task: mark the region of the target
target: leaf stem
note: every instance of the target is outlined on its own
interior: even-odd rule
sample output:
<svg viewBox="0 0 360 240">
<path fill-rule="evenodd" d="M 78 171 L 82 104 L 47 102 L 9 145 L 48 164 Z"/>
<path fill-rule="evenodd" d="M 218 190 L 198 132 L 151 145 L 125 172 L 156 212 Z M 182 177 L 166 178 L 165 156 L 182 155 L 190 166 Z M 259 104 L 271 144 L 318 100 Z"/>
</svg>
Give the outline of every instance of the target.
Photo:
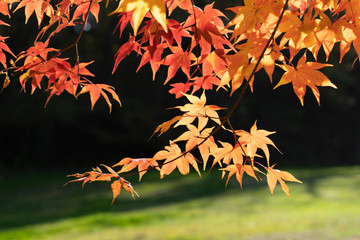
<svg viewBox="0 0 360 240">
<path fill-rule="evenodd" d="M 248 79 L 242 89 L 234 104 L 227 114 L 223 119 L 219 125 L 206 137 L 198 144 L 192 148 L 188 150 L 181 153 L 180 155 L 173 159 L 165 163 L 159 164 L 159 167 L 161 167 L 177 160 L 189 153 L 195 150 L 221 129 L 224 124 L 227 123 L 242 99 L 250 83 L 254 76 L 256 71 L 259 66 L 261 61 L 264 56 L 267 49 L 274 39 L 277 30 L 279 26 L 284 14 L 286 9 L 288 8 L 288 4 L 289 0 L 286 0 L 278 20 L 274 29 L 271 35 L 259 57 Z M 122 177 L 125 177 L 130 176 L 142 172 L 146 171 L 149 169 L 153 169 L 153 167 L 146 169 L 132 173 L 127 174 Z"/>
</svg>

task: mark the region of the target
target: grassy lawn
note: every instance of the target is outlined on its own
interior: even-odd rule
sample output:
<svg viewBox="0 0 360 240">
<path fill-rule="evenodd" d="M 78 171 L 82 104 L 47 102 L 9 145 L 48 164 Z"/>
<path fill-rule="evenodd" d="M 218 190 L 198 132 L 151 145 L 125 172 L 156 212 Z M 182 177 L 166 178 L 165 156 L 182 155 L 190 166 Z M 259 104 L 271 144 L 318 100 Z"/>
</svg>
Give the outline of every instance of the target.
<svg viewBox="0 0 360 240">
<path fill-rule="evenodd" d="M 0 202 L 0 239 L 9 240 L 34 239 L 38 240 L 45 239 L 97 240 L 114 239 L 314 239 L 346 239 L 351 240 L 360 239 L 360 166 L 342 167 L 288 170 L 305 184 L 289 183 L 291 197 L 290 199 L 277 187 L 273 197 L 271 197 L 265 181 L 258 183 L 247 177 L 244 182 L 244 189 L 240 189 L 234 178 L 225 190 L 225 181 L 220 179 L 220 172 L 205 173 L 201 179 L 194 174 L 187 176 L 169 176 L 160 181 L 157 175 L 147 173 L 140 184 L 133 178 L 133 185 L 141 197 L 133 201 L 127 192 L 122 192 L 119 198 L 111 205 L 112 196 L 109 183 L 91 183 L 81 190 L 81 184 L 75 183 L 63 188 L 62 184 L 67 181 L 63 173 L 55 174 L 34 175 L 0 180 L 1 195 Z"/>
</svg>

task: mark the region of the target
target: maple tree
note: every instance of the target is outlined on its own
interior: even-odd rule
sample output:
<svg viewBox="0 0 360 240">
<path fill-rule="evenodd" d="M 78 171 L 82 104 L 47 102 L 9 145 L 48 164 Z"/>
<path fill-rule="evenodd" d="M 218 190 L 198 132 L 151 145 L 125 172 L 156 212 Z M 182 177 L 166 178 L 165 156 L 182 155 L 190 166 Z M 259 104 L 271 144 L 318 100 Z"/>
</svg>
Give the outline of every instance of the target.
<svg viewBox="0 0 360 240">
<path fill-rule="evenodd" d="M 82 174 L 73 174 L 74 179 L 69 182 L 81 182 L 110 181 L 114 201 L 123 187 L 134 197 L 136 193 L 130 182 L 125 179 L 128 175 L 139 174 L 139 182 L 148 170 L 159 171 L 161 179 L 176 169 L 183 175 L 187 175 L 192 167 L 201 176 L 200 168 L 219 166 L 224 176 L 228 174 L 226 184 L 234 174 L 241 187 L 244 173 L 258 181 L 265 175 L 272 196 L 277 181 L 289 197 L 289 189 L 284 181 L 301 182 L 288 172 L 275 169 L 270 162 L 269 145 L 278 150 L 269 136 L 275 133 L 258 128 L 255 121 L 249 132 L 233 127 L 231 117 L 247 90 L 254 91 L 255 74 L 263 68 L 271 83 L 276 82 L 274 89 L 291 82 L 295 94 L 303 106 L 307 85 L 320 105 L 320 93 L 318 87 L 337 87 L 319 70 L 333 65 L 318 62 L 318 53 L 323 51 L 328 59 L 337 42 L 340 47 L 340 63 L 353 44 L 356 53 L 360 55 L 360 4 L 359 0 L 244 0 L 242 5 L 229 8 L 234 17 L 230 19 L 212 4 L 207 5 L 202 9 L 196 6 L 195 0 L 119 0 L 115 9 L 110 9 L 108 17 L 117 18 L 120 37 L 129 34 L 127 40 L 114 55 L 113 73 L 118 70 L 119 65 L 130 53 L 135 52 L 139 58 L 138 70 L 149 63 L 155 81 L 161 81 L 171 86 L 170 92 L 176 98 L 182 98 L 189 102 L 182 106 L 172 106 L 181 113 L 156 127 L 153 135 L 161 135 L 173 128 L 184 128 L 182 134 L 152 156 L 139 158 L 125 157 L 111 167 L 101 165 L 107 172 L 98 167 Z M 24 11 L 26 25 L 30 18 L 35 17 L 39 28 L 33 45 L 15 54 L 6 44 L 12 39 L 0 35 L 0 59 L 3 84 L 1 92 L 16 79 L 24 92 L 30 88 L 31 92 L 41 90 L 49 92 L 45 106 L 53 96 L 66 92 L 76 97 L 89 92 L 92 110 L 100 97 L 104 98 L 111 112 L 113 100 L 121 106 L 120 99 L 113 87 L 104 83 L 93 83 L 90 79 L 95 77 L 86 67 L 94 62 L 80 62 L 78 47 L 91 14 L 100 23 L 99 12 L 110 8 L 109 1 L 95 0 L 0 0 L 0 25 L 11 27 L 7 22 L 14 12 Z M 77 26 L 82 27 L 73 43 L 61 49 L 56 49 L 52 42 L 53 37 L 65 29 Z M 207 94 L 210 91 L 231 97 L 237 95 L 234 104 L 228 108 L 207 103 Z M 168 70 L 166 79 L 158 79 L 157 74 L 161 66 Z M 226 142 L 217 137 L 219 132 L 227 134 L 233 138 L 232 142 Z M 63 57 L 66 51 L 75 51 L 76 59 Z M 282 69 L 283 73 L 279 79 L 273 77 L 275 68 Z M 130 33 L 124 29 L 131 26 Z M 175 79 L 176 74 L 183 77 Z"/>
</svg>

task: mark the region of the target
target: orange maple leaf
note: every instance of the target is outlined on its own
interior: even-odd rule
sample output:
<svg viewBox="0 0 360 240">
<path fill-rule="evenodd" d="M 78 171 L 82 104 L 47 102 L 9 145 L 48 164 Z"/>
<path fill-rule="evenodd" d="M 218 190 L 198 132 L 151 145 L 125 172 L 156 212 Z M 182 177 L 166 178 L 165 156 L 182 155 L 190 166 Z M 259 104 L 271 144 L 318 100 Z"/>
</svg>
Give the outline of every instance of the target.
<svg viewBox="0 0 360 240">
<path fill-rule="evenodd" d="M 209 136 L 214 128 L 207 128 L 201 131 L 193 125 L 190 124 L 186 127 L 190 130 L 186 132 L 185 132 L 172 142 L 183 141 L 187 141 L 185 148 L 186 151 L 189 151 L 197 146 L 201 155 L 203 162 L 203 167 L 205 171 L 206 165 L 211 151 L 212 152 L 216 150 L 214 149 L 217 149 L 214 139 L 211 135 L 209 138 Z M 205 143 L 203 141 L 206 139 Z M 198 144 L 203 143 L 200 145 Z"/>
<path fill-rule="evenodd" d="M 337 88 L 324 74 L 317 70 L 318 69 L 329 66 L 333 66 L 330 64 L 325 64 L 314 62 L 306 62 L 306 57 L 304 54 L 299 60 L 296 68 L 292 66 L 288 65 L 281 65 L 281 68 L 286 71 L 282 77 L 279 82 L 274 88 L 275 89 L 280 86 L 292 82 L 294 91 L 301 103 L 301 105 L 304 105 L 303 99 L 305 95 L 306 91 L 306 86 L 309 86 L 313 93 L 319 105 L 320 105 L 320 92 L 316 86 L 327 86 L 332 87 L 336 89 Z"/>
<path fill-rule="evenodd" d="M 185 27 L 194 32 L 194 37 L 192 38 L 191 49 L 193 49 L 197 46 L 199 46 L 201 51 L 200 55 L 205 56 L 209 54 L 213 48 L 218 49 L 224 50 L 224 46 L 226 46 L 233 50 L 235 50 L 233 46 L 230 42 L 226 37 L 225 34 L 229 32 L 225 27 L 220 17 L 226 17 L 222 12 L 215 8 L 213 8 L 213 3 L 205 6 L 203 10 L 196 7 L 184 23 L 184 27 Z"/>
<path fill-rule="evenodd" d="M 90 12 L 94 17 L 97 23 L 98 21 L 98 17 L 100 9 L 100 7 L 98 1 L 87 1 L 83 2 L 79 2 L 73 15 L 73 20 L 75 20 L 82 15 L 82 20 L 85 21 L 85 19 L 87 12 L 89 9 L 89 5 L 91 2 Z"/>
<path fill-rule="evenodd" d="M 83 84 L 83 88 L 81 90 L 77 95 L 78 96 L 87 92 L 89 92 L 91 101 L 91 108 L 92 110 L 95 104 L 98 100 L 101 94 L 103 96 L 107 103 L 111 113 L 112 107 L 112 105 L 108 97 L 104 91 L 105 90 L 111 94 L 113 98 L 114 99 L 121 105 L 121 104 L 120 100 L 113 87 L 105 84 Z"/>
<path fill-rule="evenodd" d="M 15 57 L 15 56 L 7 45 L 4 41 L 8 37 L 4 37 L 0 36 L 0 62 L 5 68 L 7 67 L 6 60 L 6 56 L 4 52 L 5 51 L 9 53 L 13 56 Z"/>
<path fill-rule="evenodd" d="M 221 78 L 221 82 L 218 88 L 218 89 L 224 86 L 229 84 L 230 82 L 232 83 L 231 90 L 231 95 L 243 84 L 244 80 L 250 79 L 249 78 L 255 66 L 255 62 L 249 63 L 249 50 L 251 49 L 244 49 L 239 51 L 233 55 L 228 56 L 228 62 L 231 62 Z M 252 85 L 253 79 L 251 83 L 250 82 L 250 87 L 252 87 Z"/>
<path fill-rule="evenodd" d="M 1 14 L 6 15 L 10 17 L 9 8 L 9 6 L 7 2 L 5 1 L 0 1 L 0 13 L 3 13 Z"/>
<path fill-rule="evenodd" d="M 64 184 L 64 186 L 65 186 L 70 183 L 75 182 L 83 182 L 82 187 L 88 182 L 90 183 L 96 181 L 111 181 L 112 178 L 119 178 L 119 175 L 113 170 L 109 167 L 105 165 L 102 166 L 104 166 L 108 169 L 109 173 L 103 173 L 101 169 L 99 167 L 93 168 L 93 171 L 86 172 L 82 174 L 77 173 L 75 174 L 69 175 L 66 177 L 76 177 L 76 179 L 70 181 Z"/>
<path fill-rule="evenodd" d="M 132 170 L 136 167 L 138 167 L 139 177 L 139 181 L 141 181 L 142 176 L 145 174 L 150 166 L 158 169 L 158 164 L 155 160 L 147 158 L 130 158 L 128 157 L 121 160 L 121 161 L 114 165 L 112 166 L 114 167 L 119 166 L 123 166 L 121 170 L 116 173 L 119 173 L 128 172 Z"/>
<path fill-rule="evenodd" d="M 230 26 L 235 26 L 234 31 L 232 37 L 232 41 L 234 38 L 237 42 L 238 41 L 238 37 L 245 32 L 248 31 L 250 32 L 257 24 L 262 23 L 266 21 L 259 13 L 258 8 L 255 7 L 255 3 L 256 1 L 249 0 L 245 0 L 244 2 L 244 6 L 240 6 L 227 9 L 231 10 L 236 13 L 236 16 L 227 24 Z"/>
<path fill-rule="evenodd" d="M 285 184 L 284 180 L 286 181 L 290 181 L 294 182 L 303 183 L 297 179 L 291 174 L 289 172 L 277 170 L 278 169 L 273 169 L 273 166 L 269 168 L 265 168 L 267 169 L 267 180 L 271 193 L 271 197 L 273 194 L 273 190 L 274 190 L 277 183 L 277 181 L 279 181 L 281 185 L 283 191 L 290 197 L 289 193 L 289 189 L 287 185 Z"/>
<path fill-rule="evenodd" d="M 172 119 L 161 124 L 157 127 L 150 138 L 152 138 L 155 133 L 159 132 L 159 133 L 158 137 L 159 136 L 169 130 L 171 126 L 181 119 L 181 116 L 177 116 L 173 118 Z"/>
<path fill-rule="evenodd" d="M 179 98 L 183 96 L 184 94 L 184 93 L 188 92 L 190 88 L 193 84 L 194 83 L 188 82 L 186 83 L 177 83 L 171 84 L 169 85 L 173 88 L 169 90 L 169 93 L 175 94 L 175 98 Z"/>
<path fill-rule="evenodd" d="M 44 17 L 44 13 L 48 16 L 54 15 L 53 14 L 54 10 L 52 6 L 48 0 L 22 0 L 19 4 L 14 11 L 14 12 L 23 7 L 25 7 L 25 18 L 26 16 L 25 23 L 26 23 L 31 15 L 35 12 L 35 13 L 39 27 Z"/>
<path fill-rule="evenodd" d="M 217 148 L 213 151 L 211 153 L 214 157 L 213 163 L 211 168 L 213 168 L 216 163 L 219 163 L 220 166 L 222 166 L 221 161 L 221 159 L 224 164 L 229 165 L 231 160 L 232 160 L 234 164 L 238 164 L 242 165 L 243 163 L 243 155 L 245 155 L 244 151 L 242 150 L 247 151 L 246 150 L 245 146 L 240 147 L 240 146 L 237 142 L 234 146 L 229 143 L 219 141 L 222 146 L 223 147 Z"/>
<path fill-rule="evenodd" d="M 139 196 L 132 186 L 130 182 L 121 177 L 119 179 L 114 181 L 111 185 L 112 192 L 113 194 L 113 198 L 112 203 L 113 203 L 115 199 L 120 193 L 122 188 L 123 188 L 130 193 L 133 199 L 135 199 L 134 192 L 139 198 Z"/>
<path fill-rule="evenodd" d="M 267 136 L 271 134 L 276 133 L 260 129 L 258 131 L 256 124 L 256 120 L 254 124 L 251 128 L 249 133 L 243 130 L 237 130 L 235 131 L 236 135 L 240 136 L 238 140 L 242 143 L 246 143 L 246 151 L 248 156 L 253 157 L 256 155 L 256 152 L 258 148 L 262 149 L 266 157 L 268 166 L 269 166 L 269 158 L 270 156 L 269 151 L 267 145 L 271 145 L 277 149 L 280 153 L 280 151 L 275 145 Z"/>
<path fill-rule="evenodd" d="M 184 52 L 182 48 L 178 47 L 171 47 L 172 54 L 167 55 L 164 59 L 164 65 L 168 65 L 169 66 L 168 71 L 168 75 L 166 79 L 164 84 L 165 84 L 171 79 L 175 76 L 176 73 L 179 68 L 185 73 L 188 79 L 190 79 L 190 69 L 191 59 L 195 59 L 195 57 L 192 53 L 186 52 Z"/>
<path fill-rule="evenodd" d="M 176 168 L 178 168 L 179 172 L 184 175 L 189 174 L 190 170 L 189 164 L 191 164 L 195 169 L 198 173 L 200 177 L 201 175 L 199 171 L 197 163 L 194 156 L 190 153 L 183 155 L 182 154 L 181 150 L 177 144 L 173 142 L 170 142 L 170 146 L 166 146 L 165 149 L 167 150 L 162 150 L 158 152 L 153 156 L 152 160 L 162 160 L 166 159 L 160 171 L 161 178 L 162 178 L 166 175 L 169 175 Z"/>
<path fill-rule="evenodd" d="M 103 173 L 101 169 L 99 167 L 93 168 L 93 171 L 86 172 L 82 174 L 77 173 L 75 174 L 69 175 L 66 177 L 75 177 L 76 179 L 70 181 L 64 184 L 64 186 L 65 186 L 70 183 L 75 182 L 83 182 L 82 187 L 88 182 L 90 183 L 96 181 L 111 181 L 113 177 L 114 178 L 118 179 L 111 184 L 111 188 L 113 193 L 113 198 L 112 203 L 114 202 L 115 198 L 119 195 L 122 188 L 123 188 L 131 194 L 134 199 L 134 193 L 139 197 L 137 193 L 133 188 L 130 182 L 121 177 L 110 167 L 106 165 L 101 164 L 101 166 L 105 167 L 109 172 L 110 173 Z"/>
<path fill-rule="evenodd" d="M 200 98 L 196 96 L 185 94 L 184 95 L 189 101 L 190 103 L 183 105 L 185 106 L 179 106 L 175 108 L 178 108 L 185 113 L 179 121 L 175 126 L 175 127 L 181 125 L 187 125 L 191 123 L 197 118 L 198 118 L 198 128 L 199 130 L 203 129 L 206 125 L 208 121 L 209 118 L 215 122 L 220 125 L 221 124 L 219 116 L 217 112 L 215 111 L 219 110 L 224 109 L 215 105 L 205 105 L 206 103 L 206 98 L 205 93 L 204 91 Z"/>
<path fill-rule="evenodd" d="M 166 4 L 168 9 L 169 15 L 177 8 L 179 8 L 188 11 L 189 13 L 193 11 L 193 4 L 191 0 L 166 0 Z"/>
<path fill-rule="evenodd" d="M 241 188 L 242 188 L 242 183 L 243 173 L 245 172 L 250 176 L 254 178 L 258 181 L 258 177 L 256 175 L 255 171 L 259 171 L 260 172 L 255 166 L 238 164 L 238 163 L 236 164 L 229 165 L 225 168 L 219 169 L 219 170 L 223 171 L 223 176 L 225 175 L 225 171 L 228 171 L 229 173 L 226 183 L 226 187 L 227 185 L 229 180 L 233 174 L 236 174 L 236 178 L 239 183 Z"/>
<path fill-rule="evenodd" d="M 124 43 L 118 50 L 115 56 L 117 56 L 116 57 L 112 73 L 113 74 L 117 68 L 120 62 L 128 55 L 133 51 L 137 52 L 138 54 L 141 53 L 140 50 L 140 44 L 135 41 L 135 37 L 131 36 L 128 41 L 129 42 Z"/>
<path fill-rule="evenodd" d="M 285 34 L 282 39 L 280 43 L 281 46 L 285 45 L 288 41 L 291 59 L 293 58 L 300 49 L 305 47 L 308 48 L 312 48 L 316 44 L 316 40 L 315 33 L 320 30 L 319 24 L 321 20 L 319 19 L 315 19 L 310 12 L 304 15 L 301 21 L 298 16 L 292 13 L 288 12 L 284 14 L 284 16 L 279 26 L 279 31 L 284 32 Z"/>
</svg>

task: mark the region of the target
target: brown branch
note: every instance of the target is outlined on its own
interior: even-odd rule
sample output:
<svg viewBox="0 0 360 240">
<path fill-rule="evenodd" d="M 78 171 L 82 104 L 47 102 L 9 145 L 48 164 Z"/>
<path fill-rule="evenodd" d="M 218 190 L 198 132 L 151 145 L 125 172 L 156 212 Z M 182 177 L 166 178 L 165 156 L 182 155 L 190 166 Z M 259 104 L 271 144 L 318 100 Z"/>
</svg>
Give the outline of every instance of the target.
<svg viewBox="0 0 360 240">
<path fill-rule="evenodd" d="M 179 159 L 189 153 L 197 149 L 201 145 L 206 142 L 209 138 L 219 131 L 226 122 L 229 122 L 229 120 L 231 116 L 235 110 L 242 99 L 251 81 L 254 76 L 257 69 L 260 64 L 262 58 L 263 58 L 266 51 L 271 42 L 274 40 L 275 34 L 278 28 L 282 18 L 288 6 L 288 1 L 290 0 L 286 0 L 278 21 L 273 31 L 262 52 L 259 57 L 257 62 L 253 70 L 250 75 L 249 79 L 244 86 L 241 91 L 240 94 L 236 100 L 236 101 L 228 113 L 222 121 L 220 125 L 219 125 L 205 138 L 199 144 L 188 150 L 183 152 L 177 157 L 165 163 L 159 164 L 159 168 L 166 164 L 168 164 Z M 146 171 L 149 169 L 153 169 L 153 167 L 151 167 L 151 168 L 133 173 L 124 175 L 124 177 L 130 176 L 141 172 Z M 241 150 L 245 153 L 243 149 Z"/>
<path fill-rule="evenodd" d="M 239 145 L 241 149 L 245 156 L 245 162 L 242 164 L 245 165 L 248 160 L 251 164 L 250 165 L 255 174 L 258 179 L 262 180 L 259 176 L 254 168 L 253 163 L 255 163 L 253 162 L 258 163 L 256 162 L 248 156 L 239 140 L 239 139 L 236 135 L 235 131 L 229 119 L 227 119 L 227 122 L 235 139 L 235 140 Z M 263 166 L 262 164 L 259 165 Z"/>
<path fill-rule="evenodd" d="M 92 5 L 94 1 L 95 0 L 90 0 L 89 6 L 86 13 L 84 21 L 82 25 L 82 27 L 79 34 L 78 35 L 77 39 L 73 43 L 61 50 L 57 53 L 49 58 L 47 61 L 52 59 L 53 58 L 58 57 L 62 53 L 72 48 L 77 45 L 81 38 L 84 31 L 85 30 L 88 19 Z"/>
<path fill-rule="evenodd" d="M 276 25 L 269 39 L 266 44 L 257 61 L 254 67 L 254 68 L 245 84 L 231 109 L 221 122 L 221 124 L 216 127 L 212 132 L 197 145 L 190 149 L 182 153 L 177 157 L 165 163 L 159 164 L 159 167 L 163 167 L 162 166 L 170 163 L 179 159 L 189 153 L 195 150 L 221 129 L 224 124 L 230 119 L 231 115 L 232 115 L 242 99 L 250 83 L 254 76 L 256 71 L 259 66 L 261 61 L 264 56 L 267 49 L 274 39 L 277 30 L 279 26 L 284 14 L 286 9 L 288 8 L 288 4 L 289 0 L 286 0 Z M 124 175 L 122 176 L 125 177 L 130 176 L 141 172 L 146 171 L 149 169 L 153 169 L 153 167 L 140 171 Z"/>
</svg>

